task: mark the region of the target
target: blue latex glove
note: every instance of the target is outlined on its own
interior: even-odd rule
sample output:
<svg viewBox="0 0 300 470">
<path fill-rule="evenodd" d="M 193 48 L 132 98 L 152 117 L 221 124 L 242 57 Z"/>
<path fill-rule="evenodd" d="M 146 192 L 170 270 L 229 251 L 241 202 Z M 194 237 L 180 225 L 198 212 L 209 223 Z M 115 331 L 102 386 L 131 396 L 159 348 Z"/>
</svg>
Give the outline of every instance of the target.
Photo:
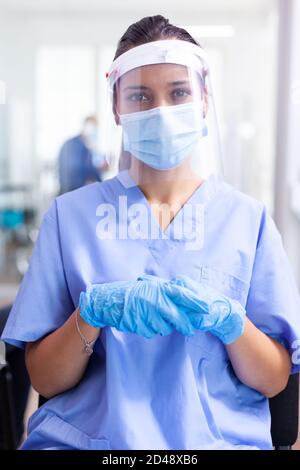
<svg viewBox="0 0 300 470">
<path fill-rule="evenodd" d="M 189 308 L 193 305 L 198 305 L 198 296 L 189 290 L 179 285 L 174 284 L 170 284 L 170 281 L 151 275 L 143 275 L 137 278 L 138 283 L 135 288 L 131 291 L 126 299 L 124 319 L 127 317 L 126 312 L 134 310 L 139 316 L 144 317 L 146 315 L 151 318 L 158 316 L 164 320 L 168 324 L 173 326 L 177 331 L 183 335 L 190 336 L 194 334 L 194 329 L 192 325 L 190 317 L 180 307 L 184 304 Z M 180 297 L 181 301 L 179 306 L 176 300 Z"/>
<path fill-rule="evenodd" d="M 164 336 L 170 334 L 175 328 L 181 333 L 185 335 L 192 335 L 194 331 L 188 316 L 180 316 L 178 313 L 178 306 L 172 301 L 172 296 L 179 296 L 178 291 L 183 289 L 179 286 L 173 285 L 171 291 L 168 287 L 168 281 L 151 276 L 151 279 L 140 279 L 136 281 L 124 281 L 102 284 L 96 284 L 88 287 L 86 291 L 80 294 L 79 304 L 81 317 L 89 324 L 96 327 L 104 327 L 106 326 L 115 327 L 121 331 L 135 333 L 150 338 L 159 333 Z"/>
<path fill-rule="evenodd" d="M 185 276 L 173 279 L 169 283 L 171 284 L 178 285 L 186 288 L 197 295 L 199 300 L 197 307 L 194 301 L 188 306 L 185 295 L 183 301 L 180 296 L 181 292 L 179 290 L 179 295 L 177 299 L 173 298 L 174 302 L 181 306 L 188 315 L 194 328 L 204 331 L 209 331 L 220 339 L 223 343 L 228 344 L 232 343 L 243 334 L 246 315 L 246 312 L 239 302 L 219 293 L 214 289 L 206 285 L 197 282 Z"/>
</svg>

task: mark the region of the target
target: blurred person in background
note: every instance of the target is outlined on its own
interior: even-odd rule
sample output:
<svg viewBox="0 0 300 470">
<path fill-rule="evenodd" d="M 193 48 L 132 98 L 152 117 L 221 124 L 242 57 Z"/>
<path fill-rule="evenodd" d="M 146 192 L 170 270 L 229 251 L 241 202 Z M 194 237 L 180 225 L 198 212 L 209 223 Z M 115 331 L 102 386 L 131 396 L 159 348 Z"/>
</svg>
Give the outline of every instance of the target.
<svg viewBox="0 0 300 470">
<path fill-rule="evenodd" d="M 104 160 L 99 154 L 96 149 L 97 141 L 97 127 L 98 125 L 96 116 L 88 116 L 84 121 L 82 130 L 80 134 L 66 141 L 61 148 L 59 156 L 59 176 L 60 194 L 77 189 L 91 182 L 97 182 L 101 181 L 101 170 L 104 169 Z"/>
</svg>

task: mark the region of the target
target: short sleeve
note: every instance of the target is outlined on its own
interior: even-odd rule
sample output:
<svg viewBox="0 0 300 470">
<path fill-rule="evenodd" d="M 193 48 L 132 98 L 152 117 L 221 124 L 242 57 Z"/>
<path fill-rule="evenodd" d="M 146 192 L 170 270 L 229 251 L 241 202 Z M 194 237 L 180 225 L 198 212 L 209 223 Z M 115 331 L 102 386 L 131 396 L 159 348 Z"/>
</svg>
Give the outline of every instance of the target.
<svg viewBox="0 0 300 470">
<path fill-rule="evenodd" d="M 56 202 L 54 202 L 44 217 L 39 232 L 38 238 L 34 247 L 29 267 L 18 290 L 17 296 L 9 316 L 1 337 L 2 340 L 18 347 L 24 347 L 26 342 L 36 341 L 61 326 L 75 309 L 70 295 L 65 276 L 61 251 L 57 218 Z"/>
<path fill-rule="evenodd" d="M 300 299 L 295 280 L 286 254 L 283 247 L 281 237 L 271 217 L 264 211 L 261 222 L 259 237 L 257 245 L 249 293 L 246 308 L 247 315 L 252 322 L 261 330 L 266 334 L 281 342 L 290 351 L 292 362 L 292 373 L 299 372 L 300 368 Z"/>
</svg>

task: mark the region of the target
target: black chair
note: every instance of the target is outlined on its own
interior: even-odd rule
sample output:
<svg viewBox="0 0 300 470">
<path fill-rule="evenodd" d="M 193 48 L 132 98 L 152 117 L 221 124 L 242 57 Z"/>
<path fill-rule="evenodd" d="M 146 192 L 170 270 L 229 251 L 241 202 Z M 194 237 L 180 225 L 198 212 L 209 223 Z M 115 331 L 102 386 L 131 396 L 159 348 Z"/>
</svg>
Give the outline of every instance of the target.
<svg viewBox="0 0 300 470">
<path fill-rule="evenodd" d="M 46 402 L 49 400 L 41 395 L 39 395 L 38 405 L 39 407 L 46 403 Z"/>
<path fill-rule="evenodd" d="M 0 449 L 7 450 L 15 449 L 18 444 L 18 435 L 17 431 L 18 429 L 16 415 L 16 410 L 13 393 L 13 379 L 10 367 L 3 357 L 1 357 L 0 364 L 0 401 L 1 405 L 0 414 Z"/>
<path fill-rule="evenodd" d="M 30 380 L 26 368 L 24 350 L 7 344 L 4 349 L 4 343 L 1 342 L 6 354 L 1 357 L 0 364 L 0 450 L 16 448 L 21 440 L 23 432 L 23 418 L 27 403 L 30 387 Z M 2 332 L 11 308 L 11 305 L 0 309 L 0 335 Z"/>
<path fill-rule="evenodd" d="M 273 444 L 276 450 L 290 450 L 292 446 L 297 440 L 298 432 L 299 399 L 299 374 L 295 374 L 290 376 L 287 386 L 281 393 L 269 400 L 271 415 L 271 431 Z"/>
</svg>

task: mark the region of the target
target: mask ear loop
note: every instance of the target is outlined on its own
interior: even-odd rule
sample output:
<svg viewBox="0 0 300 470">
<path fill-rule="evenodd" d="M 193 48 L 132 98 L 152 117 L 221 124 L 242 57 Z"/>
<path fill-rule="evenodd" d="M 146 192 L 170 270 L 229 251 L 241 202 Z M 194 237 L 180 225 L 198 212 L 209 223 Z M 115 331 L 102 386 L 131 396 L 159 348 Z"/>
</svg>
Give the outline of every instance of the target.
<svg viewBox="0 0 300 470">
<path fill-rule="evenodd" d="M 115 119 L 115 122 L 117 126 L 121 126 L 120 115 L 118 112 L 117 107 L 117 85 L 119 80 L 118 78 L 114 84 L 113 83 L 113 87 L 110 91 L 112 104 L 111 102 L 113 114 Z M 124 149 L 124 143 L 122 138 L 121 147 L 121 153 L 120 155 L 118 167 L 119 171 L 128 170 L 130 169 L 131 165 L 131 156 L 128 151 L 127 153 Z"/>
<path fill-rule="evenodd" d="M 207 85 L 208 69 L 204 68 L 203 67 L 202 72 L 200 75 L 201 87 L 201 91 L 204 104 L 203 109 L 203 119 L 205 119 L 208 111 L 208 94 Z"/>
<path fill-rule="evenodd" d="M 201 102 L 202 114 L 202 118 L 204 121 L 206 117 L 208 112 L 208 92 L 206 82 L 206 78 L 208 75 L 208 70 L 204 67 L 201 69 L 193 72 L 192 79 L 191 79 L 193 83 L 193 88 L 196 90 L 201 90 L 197 93 L 196 100 L 202 101 Z"/>
<path fill-rule="evenodd" d="M 117 110 L 117 93 L 116 84 L 113 85 L 112 98 L 112 108 L 116 124 L 119 125 L 120 125 L 120 121 L 119 114 Z"/>
</svg>

